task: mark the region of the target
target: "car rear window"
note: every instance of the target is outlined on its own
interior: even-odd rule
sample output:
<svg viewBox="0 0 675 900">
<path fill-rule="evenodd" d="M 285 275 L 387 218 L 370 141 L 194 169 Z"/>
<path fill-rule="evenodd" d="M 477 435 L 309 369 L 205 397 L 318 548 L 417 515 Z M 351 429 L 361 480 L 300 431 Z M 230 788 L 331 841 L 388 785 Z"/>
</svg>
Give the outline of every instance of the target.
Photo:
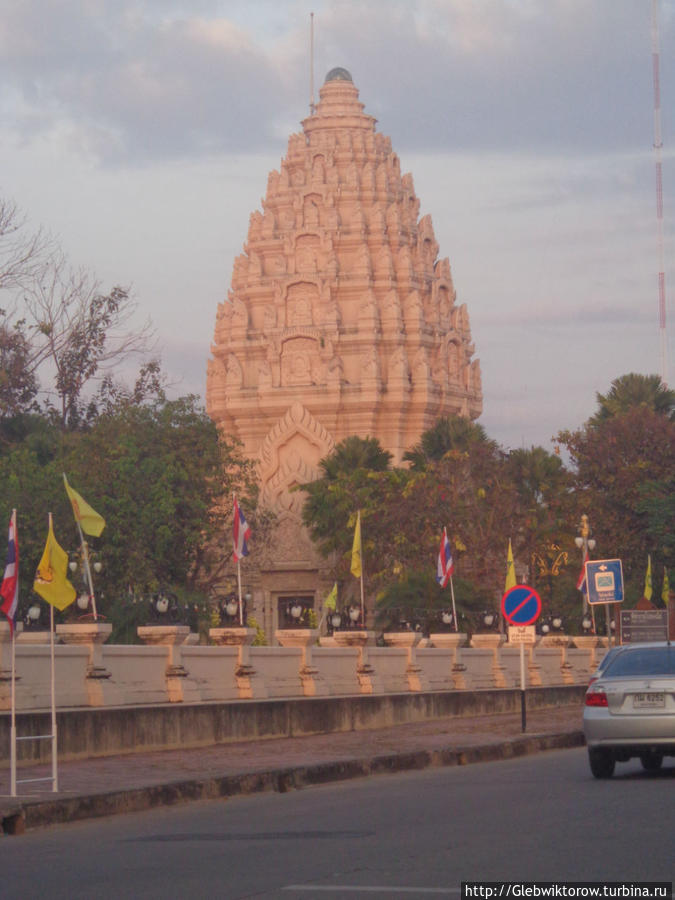
<svg viewBox="0 0 675 900">
<path fill-rule="evenodd" d="M 665 647 L 635 648 L 621 653 L 611 660 L 603 673 L 604 676 L 661 675 L 675 675 L 675 647 L 671 646 Z"/>
</svg>

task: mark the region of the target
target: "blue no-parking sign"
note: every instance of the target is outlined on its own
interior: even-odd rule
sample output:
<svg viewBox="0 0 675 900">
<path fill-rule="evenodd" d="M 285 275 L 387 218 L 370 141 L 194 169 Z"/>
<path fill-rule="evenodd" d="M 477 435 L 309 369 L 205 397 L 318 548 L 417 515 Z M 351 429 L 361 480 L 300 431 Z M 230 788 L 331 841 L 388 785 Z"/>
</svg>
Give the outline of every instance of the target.
<svg viewBox="0 0 675 900">
<path fill-rule="evenodd" d="M 586 581 L 588 593 L 587 598 L 589 604 L 608 603 L 622 603 L 624 599 L 624 590 L 622 570 L 622 564 L 620 558 L 610 560 L 600 560 L 586 561 L 585 566 Z"/>
<path fill-rule="evenodd" d="M 505 618 L 513 626 L 524 626 L 532 624 L 539 617 L 541 610 L 541 600 L 539 595 L 532 587 L 525 585 L 516 585 L 505 593 L 502 598 L 502 612 Z"/>
</svg>

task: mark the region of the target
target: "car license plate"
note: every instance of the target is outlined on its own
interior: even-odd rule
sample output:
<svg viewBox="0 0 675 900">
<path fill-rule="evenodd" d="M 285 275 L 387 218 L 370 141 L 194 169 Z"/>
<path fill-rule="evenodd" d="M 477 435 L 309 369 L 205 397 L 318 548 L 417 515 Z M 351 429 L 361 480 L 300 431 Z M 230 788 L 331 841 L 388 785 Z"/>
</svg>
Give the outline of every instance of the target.
<svg viewBox="0 0 675 900">
<path fill-rule="evenodd" d="M 637 693 L 633 695 L 633 707 L 641 709 L 656 709 L 665 707 L 665 692 L 650 692 L 646 693 L 642 693 Z"/>
</svg>

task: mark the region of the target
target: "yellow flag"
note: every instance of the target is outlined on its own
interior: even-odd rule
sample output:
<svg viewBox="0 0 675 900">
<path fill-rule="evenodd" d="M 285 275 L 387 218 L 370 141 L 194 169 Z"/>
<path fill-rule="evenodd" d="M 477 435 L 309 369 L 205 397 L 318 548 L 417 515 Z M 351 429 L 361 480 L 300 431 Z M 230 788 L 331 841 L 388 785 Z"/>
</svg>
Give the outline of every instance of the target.
<svg viewBox="0 0 675 900">
<path fill-rule="evenodd" d="M 351 572 L 355 577 L 360 578 L 362 575 L 362 552 L 361 533 L 360 510 L 357 515 L 357 521 L 354 534 L 351 564 Z"/>
<path fill-rule="evenodd" d="M 326 610 L 335 610 L 337 602 L 338 590 L 337 581 L 323 603 Z"/>
<path fill-rule="evenodd" d="M 57 542 L 53 531 L 51 514 L 49 514 L 49 530 L 45 548 L 36 573 L 33 588 L 44 600 L 59 610 L 63 610 L 75 600 L 76 594 L 75 587 L 67 580 L 68 557 L 66 553 Z"/>
<path fill-rule="evenodd" d="M 652 588 L 651 557 L 648 554 L 648 562 L 646 574 L 645 578 L 644 595 L 645 599 L 651 600 L 652 594 L 653 593 Z"/>
<path fill-rule="evenodd" d="M 505 593 L 510 589 L 516 586 L 517 582 L 515 573 L 514 560 L 512 551 L 511 540 L 509 539 L 507 559 L 507 563 L 505 585 L 504 591 Z"/>
<path fill-rule="evenodd" d="M 664 568 L 664 574 L 662 591 L 661 596 L 665 607 L 668 608 L 670 591 L 668 570 Z"/>
<path fill-rule="evenodd" d="M 99 537 L 105 527 L 105 521 L 75 490 L 71 488 L 64 472 L 63 476 L 66 491 L 71 503 L 75 519 L 80 525 L 82 529 L 86 534 Z"/>
</svg>

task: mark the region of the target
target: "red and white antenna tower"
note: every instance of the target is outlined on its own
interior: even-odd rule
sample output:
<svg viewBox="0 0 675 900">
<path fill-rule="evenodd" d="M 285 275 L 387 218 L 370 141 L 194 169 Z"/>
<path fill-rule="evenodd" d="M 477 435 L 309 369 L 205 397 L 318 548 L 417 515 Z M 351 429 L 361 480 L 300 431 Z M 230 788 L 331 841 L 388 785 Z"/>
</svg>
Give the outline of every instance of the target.
<svg viewBox="0 0 675 900">
<path fill-rule="evenodd" d="M 659 316 L 659 349 L 660 371 L 662 382 L 667 385 L 668 381 L 668 371 L 666 325 L 666 295 L 664 261 L 663 195 L 662 180 L 662 147 L 661 124 L 659 26 L 658 11 L 658 0 L 652 0 L 652 49 L 654 112 L 654 141 L 656 176 L 656 202 L 657 224 L 658 258 L 659 265 L 658 278 Z"/>
</svg>

